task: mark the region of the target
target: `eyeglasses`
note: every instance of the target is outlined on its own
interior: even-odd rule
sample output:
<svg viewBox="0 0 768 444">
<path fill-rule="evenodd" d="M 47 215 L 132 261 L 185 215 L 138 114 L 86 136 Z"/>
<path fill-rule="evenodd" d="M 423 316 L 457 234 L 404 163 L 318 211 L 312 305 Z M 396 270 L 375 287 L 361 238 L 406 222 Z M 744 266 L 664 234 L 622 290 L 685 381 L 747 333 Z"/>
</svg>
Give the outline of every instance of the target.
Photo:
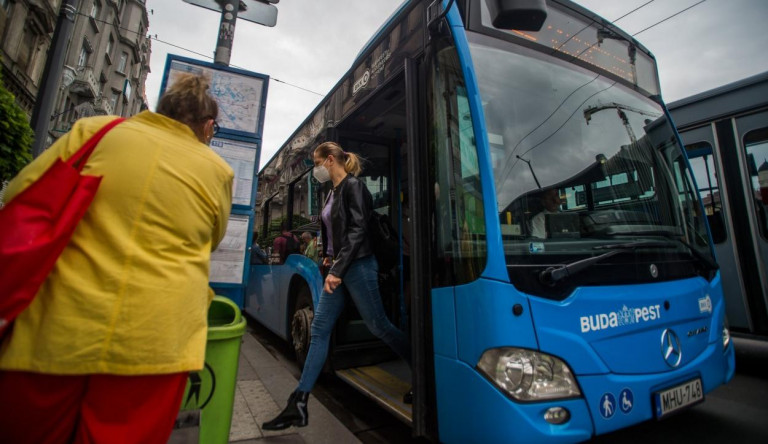
<svg viewBox="0 0 768 444">
<path fill-rule="evenodd" d="M 220 128 L 218 123 L 214 120 L 213 125 L 213 134 L 214 136 L 218 133 Z"/>
</svg>

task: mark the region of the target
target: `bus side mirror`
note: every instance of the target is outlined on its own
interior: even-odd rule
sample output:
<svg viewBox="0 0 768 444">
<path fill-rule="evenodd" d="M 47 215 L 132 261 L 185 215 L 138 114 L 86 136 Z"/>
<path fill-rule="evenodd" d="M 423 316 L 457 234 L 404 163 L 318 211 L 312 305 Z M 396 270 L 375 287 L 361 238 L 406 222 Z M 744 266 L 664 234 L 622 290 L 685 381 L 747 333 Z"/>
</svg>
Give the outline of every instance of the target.
<svg viewBox="0 0 768 444">
<path fill-rule="evenodd" d="M 525 31 L 539 31 L 547 17 L 547 9 L 545 0 L 487 0 L 487 4 L 490 12 L 493 26 L 499 29 L 507 29 Z"/>
</svg>

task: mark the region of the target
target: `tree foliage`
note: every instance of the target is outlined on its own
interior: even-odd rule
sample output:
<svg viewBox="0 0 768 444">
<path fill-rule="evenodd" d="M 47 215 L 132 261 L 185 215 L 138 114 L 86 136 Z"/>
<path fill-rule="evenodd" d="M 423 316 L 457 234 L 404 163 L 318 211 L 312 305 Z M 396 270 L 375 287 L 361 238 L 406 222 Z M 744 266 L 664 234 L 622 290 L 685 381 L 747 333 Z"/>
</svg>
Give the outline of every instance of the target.
<svg viewBox="0 0 768 444">
<path fill-rule="evenodd" d="M 29 124 L 27 115 L 15 102 L 15 96 L 6 89 L 2 80 L 2 73 L 0 69 L 0 182 L 12 179 L 18 172 L 32 160 L 32 154 L 31 149 L 34 138 L 34 133 Z"/>
</svg>

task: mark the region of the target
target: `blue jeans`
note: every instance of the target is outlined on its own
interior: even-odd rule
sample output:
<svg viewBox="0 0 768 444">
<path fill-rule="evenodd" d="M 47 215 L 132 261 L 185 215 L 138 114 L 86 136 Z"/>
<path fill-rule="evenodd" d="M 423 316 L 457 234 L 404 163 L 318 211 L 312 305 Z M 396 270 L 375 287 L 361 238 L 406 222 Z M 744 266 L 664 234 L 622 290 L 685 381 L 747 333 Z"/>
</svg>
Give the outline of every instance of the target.
<svg viewBox="0 0 768 444">
<path fill-rule="evenodd" d="M 383 341 L 410 364 L 410 345 L 404 333 L 395 327 L 386 316 L 378 287 L 378 265 L 373 254 L 352 262 L 342 282 L 333 293 L 322 292 L 314 312 L 314 317 L 311 327 L 311 337 L 309 349 L 298 387 L 299 391 L 308 392 L 312 389 L 324 365 L 328 353 L 330 336 L 335 323 L 344 308 L 345 296 L 349 294 L 367 326 L 372 333 Z"/>
</svg>

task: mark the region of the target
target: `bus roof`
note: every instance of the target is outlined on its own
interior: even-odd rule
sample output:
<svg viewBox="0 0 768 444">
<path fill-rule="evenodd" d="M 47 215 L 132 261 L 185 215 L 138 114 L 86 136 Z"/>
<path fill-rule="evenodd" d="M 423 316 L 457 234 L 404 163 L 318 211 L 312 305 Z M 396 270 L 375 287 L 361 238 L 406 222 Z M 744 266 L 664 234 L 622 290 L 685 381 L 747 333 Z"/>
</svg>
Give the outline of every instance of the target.
<svg viewBox="0 0 768 444">
<path fill-rule="evenodd" d="M 279 148 L 267 162 L 262 163 L 261 172 L 274 162 L 280 153 L 301 131 L 319 110 L 349 76 L 353 74 L 354 70 L 369 53 L 374 50 L 376 46 L 403 15 L 415 5 L 422 2 L 422 0 L 404 0 L 400 5 L 383 23 L 361 49 L 345 73 L 331 89 L 328 93 L 308 115 L 290 136 L 281 144 Z M 607 20 L 570 0 L 546 0 L 568 9 L 585 18 L 606 27 L 634 45 L 640 50 L 653 58 L 649 50 L 628 34 Z M 467 14 L 470 5 L 479 0 L 456 0 L 457 6 L 463 11 L 463 15 Z M 472 27 L 465 22 L 465 26 Z"/>
<path fill-rule="evenodd" d="M 401 4 L 386 20 L 366 43 L 359 52 L 352 63 L 352 66 L 355 66 L 361 57 L 365 55 L 366 53 L 374 44 L 380 37 L 391 25 L 394 22 L 395 18 L 399 16 L 411 0 L 404 0 Z"/>
<path fill-rule="evenodd" d="M 674 113 L 675 124 L 679 128 L 695 125 L 702 122 L 707 122 L 739 112 L 745 112 L 768 105 L 768 71 L 699 93 L 668 104 L 668 109 Z"/>
</svg>

